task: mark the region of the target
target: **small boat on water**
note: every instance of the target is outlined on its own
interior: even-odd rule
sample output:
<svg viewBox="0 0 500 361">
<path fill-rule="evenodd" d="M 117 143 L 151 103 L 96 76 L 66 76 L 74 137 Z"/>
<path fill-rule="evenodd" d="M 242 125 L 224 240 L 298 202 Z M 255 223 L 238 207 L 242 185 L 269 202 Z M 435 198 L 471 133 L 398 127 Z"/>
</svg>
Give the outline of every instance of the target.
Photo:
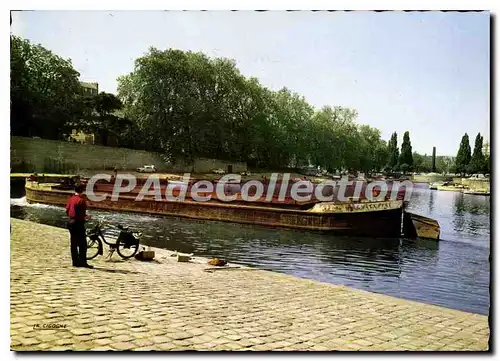
<svg viewBox="0 0 500 361">
<path fill-rule="evenodd" d="M 442 191 L 448 191 L 463 192 L 464 188 L 463 186 L 458 186 L 450 185 L 452 186 L 442 185 L 444 186 L 439 186 L 438 185 L 437 190 Z"/>
<path fill-rule="evenodd" d="M 334 234 L 370 237 L 392 237 L 396 238 L 406 235 L 410 237 L 427 237 L 438 240 L 439 236 L 439 226 L 436 221 L 427 218 L 406 213 L 403 200 L 391 200 L 369 201 L 365 199 L 343 202 L 321 202 L 316 199 L 306 202 L 299 202 L 287 197 L 284 202 L 277 201 L 274 196 L 270 201 L 262 199 L 251 201 L 241 198 L 237 192 L 232 194 L 236 196 L 235 201 L 227 202 L 214 198 L 204 201 L 196 201 L 189 197 L 177 202 L 166 198 L 156 199 L 154 195 L 146 195 L 142 198 L 137 197 L 138 193 L 137 189 L 128 193 L 121 194 L 118 200 L 111 200 L 112 187 L 102 184 L 93 190 L 97 196 L 106 196 L 104 200 L 96 201 L 88 200 L 88 207 L 95 209 L 143 213 L 158 215 L 173 216 L 204 220 L 222 221 L 315 231 L 329 232 Z M 70 181 L 56 183 L 44 183 L 28 178 L 25 183 L 26 199 L 29 203 L 42 203 L 64 206 L 72 192 Z M 430 231 L 424 224 L 433 224 L 434 230 Z M 407 223 L 402 226 L 402 220 Z"/>
<path fill-rule="evenodd" d="M 490 192 L 488 190 L 484 189 L 477 189 L 473 190 L 469 189 L 470 190 L 464 190 L 463 192 L 464 194 L 475 195 L 490 196 Z"/>
<path fill-rule="evenodd" d="M 462 192 L 465 186 L 461 185 L 455 185 L 450 181 L 448 182 L 441 182 L 431 183 L 430 188 L 431 189 L 433 189 L 441 191 L 455 191 Z"/>
<path fill-rule="evenodd" d="M 432 184 L 431 182 L 429 186 L 430 190 L 437 190 L 439 186 L 443 186 L 444 184 L 444 182 L 433 182 Z"/>
<path fill-rule="evenodd" d="M 422 216 L 408 212 L 404 212 L 403 222 L 404 234 L 410 238 L 416 238 L 439 239 L 440 233 L 440 227 L 438 222 L 434 220 L 427 217 Z"/>
</svg>

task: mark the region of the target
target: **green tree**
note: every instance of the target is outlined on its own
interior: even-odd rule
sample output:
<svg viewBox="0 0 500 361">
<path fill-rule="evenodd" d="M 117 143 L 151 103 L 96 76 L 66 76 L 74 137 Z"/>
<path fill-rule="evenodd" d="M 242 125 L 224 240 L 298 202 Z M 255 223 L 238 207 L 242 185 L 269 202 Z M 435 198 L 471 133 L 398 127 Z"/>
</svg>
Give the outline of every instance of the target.
<svg viewBox="0 0 500 361">
<path fill-rule="evenodd" d="M 367 125 L 361 125 L 358 129 L 360 139 L 359 143 L 358 151 L 360 159 L 360 165 L 359 170 L 366 172 L 379 171 L 384 167 L 388 156 L 386 143 L 381 140 L 380 131 Z"/>
<path fill-rule="evenodd" d="M 118 78 L 118 96 L 123 102 L 125 116 L 136 122 L 140 129 L 144 130 L 149 142 L 170 157 L 190 160 L 197 156 L 208 155 L 219 158 L 242 159 L 243 151 L 252 153 L 248 141 L 244 139 L 248 134 L 250 124 L 254 116 L 250 112 L 260 100 L 250 98 L 253 94 L 247 81 L 235 66 L 234 61 L 223 59 L 211 60 L 201 53 L 185 52 L 171 49 L 164 51 L 151 48 L 148 54 L 136 60 L 134 72 Z"/>
<path fill-rule="evenodd" d="M 295 93 L 290 92 L 288 89 L 284 88 L 273 94 L 273 99 L 272 116 L 275 121 L 278 128 L 275 132 L 275 142 L 279 142 L 281 148 L 275 151 L 276 163 L 290 165 L 296 167 L 307 164 L 307 156 L 310 152 L 308 149 L 310 145 L 305 136 L 305 129 L 311 125 L 307 120 L 311 118 L 314 111 L 304 98 Z M 315 163 L 324 163 L 322 160 Z"/>
<path fill-rule="evenodd" d="M 436 159 L 436 171 L 440 173 L 447 173 L 452 172 L 455 166 L 454 158 L 450 157 L 442 156 L 437 156 Z"/>
<path fill-rule="evenodd" d="M 484 159 L 483 170 L 484 173 L 486 174 L 490 174 L 491 172 L 490 155 L 486 155 Z"/>
<path fill-rule="evenodd" d="M 314 114 L 308 128 L 306 143 L 309 145 L 310 161 L 314 164 L 330 170 L 351 169 L 359 168 L 359 145 L 360 141 L 357 127 L 354 120 L 357 115 L 355 110 L 339 107 L 333 107 L 325 106 Z"/>
<path fill-rule="evenodd" d="M 405 174 L 410 168 L 410 166 L 408 164 L 404 163 L 400 165 L 400 170 Z"/>
<path fill-rule="evenodd" d="M 267 168 L 300 167 L 311 164 L 330 170 L 380 170 L 386 165 L 390 153 L 387 143 L 381 139 L 379 129 L 356 124 L 357 112 L 353 109 L 336 106 L 326 106 L 318 110 L 314 109 L 303 97 L 285 88 L 278 91 L 272 91 L 261 85 L 256 78 L 245 78 L 237 68 L 234 61 L 221 58 L 209 58 L 203 54 L 170 49 L 163 51 L 151 48 L 148 53 L 135 61 L 134 71 L 118 78 L 118 97 L 123 103 L 123 116 L 132 121 L 134 130 L 143 136 L 147 144 L 173 161 L 180 159 L 190 160 L 198 156 L 246 161 L 249 165 Z M 399 154 L 396 140 L 392 150 L 395 154 L 393 162 L 396 166 Z"/>
<path fill-rule="evenodd" d="M 432 162 L 432 155 L 430 155 L 424 154 L 424 158 L 423 167 L 422 171 L 425 172 L 431 172 L 433 171 Z M 436 161 L 437 163 L 437 160 Z"/>
<path fill-rule="evenodd" d="M 82 88 L 78 80 L 79 74 L 73 67 L 70 60 L 65 60 L 40 45 L 33 45 L 27 40 L 11 35 L 11 58 L 10 62 L 11 80 L 11 134 L 22 136 L 38 136 L 51 139 L 64 139 L 71 131 L 70 124 L 78 120 L 83 115 L 79 100 L 82 93 Z"/>
<path fill-rule="evenodd" d="M 202 156 L 245 161 L 254 166 L 265 167 L 297 167 L 311 163 L 330 169 L 351 168 L 361 167 L 361 160 L 358 143 L 366 138 L 371 145 L 372 137 L 361 137 L 358 127 L 354 121 L 357 115 L 355 110 L 339 107 L 326 107 L 317 112 L 303 97 L 284 88 L 275 92 L 264 87 L 254 78 L 246 79 L 239 71 L 232 60 L 218 58 L 211 59 L 200 53 L 186 52 L 171 49 L 163 51 L 152 48 L 146 55 L 136 60 L 134 72 L 118 78 L 118 97 L 124 103 L 123 113 L 126 119 L 130 119 L 146 138 L 147 143 L 170 159 L 192 159 L 197 156 Z"/>
<path fill-rule="evenodd" d="M 416 172 L 428 172 L 425 162 L 425 156 L 417 153 L 418 152 L 413 152 L 413 168 L 415 171 Z"/>
<path fill-rule="evenodd" d="M 395 170 L 398 164 L 399 154 L 399 150 L 397 144 L 397 134 L 395 131 L 392 135 L 388 145 L 389 156 L 388 163 L 387 165 L 389 169 L 394 170 Z"/>
<path fill-rule="evenodd" d="M 406 168 L 401 170 L 404 172 L 411 170 L 413 166 L 412 148 L 408 131 L 406 131 L 403 137 L 403 141 L 401 147 L 401 153 L 399 157 L 399 163 L 401 166 L 406 163 Z"/>
<path fill-rule="evenodd" d="M 280 146 L 283 142 L 283 130 L 272 115 L 275 104 L 275 99 L 272 92 L 260 85 L 257 79 L 251 78 L 245 82 L 242 90 L 243 94 L 243 98 L 239 100 L 241 109 L 240 113 L 244 120 L 244 124 L 240 129 L 241 134 L 240 149 L 241 159 L 247 161 L 249 165 L 257 167 L 273 167 L 280 156 Z"/>
<path fill-rule="evenodd" d="M 129 121 L 125 118 L 116 115 L 116 112 L 123 108 L 122 102 L 113 94 L 102 92 L 96 96 L 94 105 L 97 116 L 97 122 L 94 122 L 93 126 L 96 132 L 99 133 L 102 144 L 107 146 L 109 134 L 113 134 L 120 139 L 121 132 L 128 126 Z"/>
<path fill-rule="evenodd" d="M 483 171 L 485 162 L 484 156 L 482 152 L 483 144 L 483 137 L 478 133 L 475 140 L 475 144 L 474 149 L 470 163 L 472 173 L 478 173 L 482 171 Z"/>
<path fill-rule="evenodd" d="M 129 128 L 133 126 L 130 120 L 126 119 L 119 111 L 123 107 L 122 103 L 114 94 L 102 92 L 95 95 L 84 95 L 80 100 L 84 116 L 80 119 L 72 124 L 72 128 L 78 130 L 88 133 L 98 134 L 100 138 L 102 145 L 108 145 L 108 139 L 110 135 L 114 135 L 119 140 L 124 137 Z"/>
<path fill-rule="evenodd" d="M 374 166 L 374 170 L 378 172 L 382 171 L 386 166 L 388 157 L 389 157 L 389 151 L 388 147 L 387 142 L 381 139 L 380 139 L 375 149 L 374 154 L 375 163 Z"/>
<path fill-rule="evenodd" d="M 471 159 L 471 150 L 469 141 L 469 137 L 466 132 L 462 138 L 455 162 L 455 169 L 457 173 L 461 173 L 463 176 L 466 172 Z"/>
</svg>

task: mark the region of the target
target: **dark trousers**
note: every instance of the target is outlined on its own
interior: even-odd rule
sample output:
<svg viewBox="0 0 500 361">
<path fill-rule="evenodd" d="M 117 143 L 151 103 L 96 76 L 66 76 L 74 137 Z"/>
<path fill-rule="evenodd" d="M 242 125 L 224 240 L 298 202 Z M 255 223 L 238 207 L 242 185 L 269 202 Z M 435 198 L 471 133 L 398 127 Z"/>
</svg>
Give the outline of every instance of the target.
<svg viewBox="0 0 500 361">
<path fill-rule="evenodd" d="M 72 262 L 73 266 L 86 265 L 87 263 L 86 257 L 87 253 L 87 243 L 85 229 L 85 223 L 82 221 L 76 221 L 74 222 L 68 222 L 68 227 L 70 234 L 70 243 Z"/>
</svg>

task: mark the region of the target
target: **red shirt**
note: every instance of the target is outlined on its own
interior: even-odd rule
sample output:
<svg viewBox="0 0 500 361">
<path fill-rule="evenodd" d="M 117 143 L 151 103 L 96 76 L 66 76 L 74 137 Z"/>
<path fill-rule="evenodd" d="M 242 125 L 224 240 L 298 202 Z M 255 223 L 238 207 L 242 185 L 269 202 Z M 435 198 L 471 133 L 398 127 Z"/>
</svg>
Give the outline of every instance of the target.
<svg viewBox="0 0 500 361">
<path fill-rule="evenodd" d="M 87 205 L 85 200 L 80 194 L 75 194 L 69 198 L 66 207 L 66 212 L 69 218 L 78 221 L 84 221 L 86 216 L 86 211 Z"/>
</svg>

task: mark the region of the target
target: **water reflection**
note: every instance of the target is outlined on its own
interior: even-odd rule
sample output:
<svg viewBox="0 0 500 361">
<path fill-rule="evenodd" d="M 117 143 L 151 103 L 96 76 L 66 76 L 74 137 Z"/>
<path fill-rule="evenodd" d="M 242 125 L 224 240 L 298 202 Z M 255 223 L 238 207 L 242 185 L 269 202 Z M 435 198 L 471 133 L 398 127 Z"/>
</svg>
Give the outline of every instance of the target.
<svg viewBox="0 0 500 361">
<path fill-rule="evenodd" d="M 433 192 L 429 192 L 429 213 L 433 213 L 434 209 L 434 194 Z"/>
<path fill-rule="evenodd" d="M 489 229 L 490 205 L 489 197 L 469 195 L 466 195 L 462 193 L 456 193 L 454 199 L 454 206 L 455 214 L 453 220 L 453 224 L 456 231 L 473 235 L 482 235 L 485 231 L 485 225 L 487 224 Z"/>
<path fill-rule="evenodd" d="M 474 195 L 465 194 L 456 192 L 455 201 L 455 209 L 456 213 L 486 214 L 489 214 L 490 208 L 490 197 Z"/>
</svg>

